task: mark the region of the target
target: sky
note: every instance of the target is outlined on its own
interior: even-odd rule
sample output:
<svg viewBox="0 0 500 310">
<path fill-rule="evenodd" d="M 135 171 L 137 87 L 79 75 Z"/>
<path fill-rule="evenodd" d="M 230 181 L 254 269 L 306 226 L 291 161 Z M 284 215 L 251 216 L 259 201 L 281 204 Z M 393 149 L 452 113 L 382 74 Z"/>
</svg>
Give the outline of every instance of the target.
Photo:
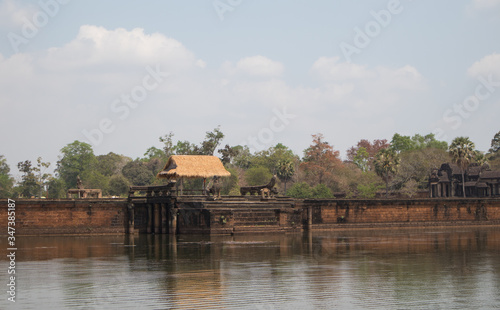
<svg viewBox="0 0 500 310">
<path fill-rule="evenodd" d="M 134 158 L 142 157 L 150 146 L 162 147 L 159 137 L 174 132 L 174 139 L 200 143 L 208 132 L 219 126 L 225 137 L 222 145 L 248 145 L 254 152 L 282 143 L 299 155 L 312 143 L 312 134 L 322 133 L 328 142 L 345 157 L 345 151 L 362 139 L 391 139 L 394 134 L 409 135 L 435 133 L 438 139 L 449 142 L 459 136 L 468 136 L 480 151 L 487 151 L 494 135 L 499 132 L 500 98 L 500 0 L 456 0 L 452 1 L 408 0 L 315 0 L 198 0 L 103 1 L 89 0 L 0 0 L 0 154 L 5 156 L 15 175 L 19 175 L 16 163 L 41 157 L 55 168 L 62 147 L 77 140 L 91 144 L 96 155 L 113 152 Z"/>
</svg>

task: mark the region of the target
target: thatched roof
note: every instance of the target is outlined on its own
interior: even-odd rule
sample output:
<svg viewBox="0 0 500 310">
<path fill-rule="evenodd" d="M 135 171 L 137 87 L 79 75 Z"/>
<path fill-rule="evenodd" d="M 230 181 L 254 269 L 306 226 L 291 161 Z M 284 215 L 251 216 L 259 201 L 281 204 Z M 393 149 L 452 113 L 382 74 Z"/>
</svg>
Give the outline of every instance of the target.
<svg viewBox="0 0 500 310">
<path fill-rule="evenodd" d="M 225 177 L 230 176 L 230 172 L 225 169 L 220 159 L 214 156 L 202 155 L 172 155 L 167 162 L 163 170 L 158 173 L 157 178 L 166 178 L 170 179 L 187 178 L 209 178 L 215 176 Z"/>
</svg>

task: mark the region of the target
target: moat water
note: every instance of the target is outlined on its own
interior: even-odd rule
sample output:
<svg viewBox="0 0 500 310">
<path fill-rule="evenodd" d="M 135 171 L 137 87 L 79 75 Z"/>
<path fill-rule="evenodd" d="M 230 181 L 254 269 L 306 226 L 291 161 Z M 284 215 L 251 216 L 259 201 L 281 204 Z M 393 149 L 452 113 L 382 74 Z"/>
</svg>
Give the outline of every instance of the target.
<svg viewBox="0 0 500 310">
<path fill-rule="evenodd" d="M 0 309 L 500 309 L 500 228 L 464 228 L 460 229 L 406 230 L 376 230 L 308 233 L 287 235 L 201 236 L 169 235 L 66 237 L 17 237 L 16 268 L 16 303 L 8 301 L 7 257 L 0 258 L 2 291 Z M 7 250 L 7 237 L 1 237 L 0 246 Z"/>
</svg>

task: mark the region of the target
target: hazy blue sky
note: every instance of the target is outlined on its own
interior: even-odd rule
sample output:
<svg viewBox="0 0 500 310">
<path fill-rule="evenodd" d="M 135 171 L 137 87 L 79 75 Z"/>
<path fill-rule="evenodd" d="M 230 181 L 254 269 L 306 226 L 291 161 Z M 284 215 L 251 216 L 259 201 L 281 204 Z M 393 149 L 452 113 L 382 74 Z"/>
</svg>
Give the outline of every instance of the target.
<svg viewBox="0 0 500 310">
<path fill-rule="evenodd" d="M 434 133 L 447 142 L 458 136 L 469 136 L 479 150 L 487 151 L 494 134 L 500 130 L 500 0 L 431 1 L 427 0 L 316 1 L 278 0 L 134 1 L 54 0 L 26 1 L 0 0 L 0 68 L 1 152 L 13 168 L 21 160 L 34 160 L 39 156 L 55 164 L 61 148 L 75 140 L 91 142 L 97 155 L 112 151 L 133 157 L 141 157 L 150 146 L 162 147 L 157 138 L 173 130 L 175 139 L 201 143 L 206 132 L 219 125 L 226 136 L 224 144 L 247 144 L 257 151 L 281 142 L 300 154 L 311 142 L 311 134 L 320 133 L 343 154 L 361 139 L 390 139 L 395 132 L 406 135 Z"/>
</svg>

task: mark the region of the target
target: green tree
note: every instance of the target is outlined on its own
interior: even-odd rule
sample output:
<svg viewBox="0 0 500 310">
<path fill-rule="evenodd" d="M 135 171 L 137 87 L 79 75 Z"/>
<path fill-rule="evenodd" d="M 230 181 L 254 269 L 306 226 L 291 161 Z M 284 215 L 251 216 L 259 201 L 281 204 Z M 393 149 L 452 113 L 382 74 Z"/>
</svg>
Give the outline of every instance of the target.
<svg viewBox="0 0 500 310">
<path fill-rule="evenodd" d="M 169 159 L 167 158 L 164 151 L 153 146 L 149 148 L 148 148 L 146 152 L 147 153 L 144 153 L 145 158 L 143 158 L 147 161 L 152 159 L 153 158 L 162 158 Z"/>
<path fill-rule="evenodd" d="M 119 174 L 120 175 L 114 175 L 110 178 L 109 183 L 109 194 L 113 196 L 126 196 L 128 193 L 130 184 L 128 180 L 123 175 Z"/>
<path fill-rule="evenodd" d="M 144 162 L 146 166 L 151 172 L 154 175 L 152 176 L 156 176 L 164 167 L 166 163 L 166 161 L 163 161 L 158 158 L 154 158 L 146 162 Z"/>
<path fill-rule="evenodd" d="M 18 169 L 22 174 L 21 181 L 18 186 L 18 190 L 21 197 L 30 198 L 39 194 L 39 187 L 37 183 L 37 178 L 35 174 L 35 168 L 32 164 L 30 160 L 26 160 L 26 161 L 18 163 Z"/>
<path fill-rule="evenodd" d="M 61 149 L 62 156 L 58 162 L 56 171 L 64 182 L 69 188 L 76 188 L 76 182 L 77 176 L 84 176 L 85 172 L 89 172 L 95 169 L 97 161 L 92 149 L 91 145 L 84 142 L 76 141 L 67 145 Z"/>
<path fill-rule="evenodd" d="M 373 161 L 375 157 L 379 150 L 386 148 L 390 146 L 386 139 L 376 139 L 371 142 L 367 139 L 363 139 L 358 142 L 356 146 L 351 147 L 347 152 L 347 160 L 354 162 L 358 165 L 361 164 L 360 170 L 361 168 L 364 172 L 373 170 Z"/>
<path fill-rule="evenodd" d="M 292 150 L 280 143 L 267 149 L 256 153 L 251 159 L 251 166 L 264 166 L 268 168 L 271 172 L 275 173 L 279 162 L 285 160 L 289 160 L 293 162 L 298 161 L 298 156 L 295 155 Z"/>
<path fill-rule="evenodd" d="M 498 132 L 497 132 L 491 142 L 491 147 L 489 151 L 492 154 L 498 155 L 500 150 L 500 131 Z"/>
<path fill-rule="evenodd" d="M 100 155 L 96 156 L 96 170 L 103 175 L 107 177 L 110 177 L 117 174 L 120 174 L 122 169 L 128 162 L 132 161 L 132 159 L 123 155 L 119 155 L 115 153 L 111 152 L 105 155 Z"/>
<path fill-rule="evenodd" d="M 238 177 L 238 173 L 235 168 L 227 167 L 225 168 L 231 173 L 231 177 L 225 177 L 221 179 L 222 183 L 221 194 L 224 195 L 239 195 Z"/>
<path fill-rule="evenodd" d="M 404 136 L 397 133 L 395 133 L 390 143 L 390 148 L 397 152 L 402 152 L 410 150 L 415 148 L 414 142 L 412 140 L 410 136 Z"/>
<path fill-rule="evenodd" d="M 246 170 L 245 175 L 245 179 L 248 185 L 253 186 L 263 185 L 269 183 L 272 177 L 272 174 L 267 167 L 259 166 L 257 167 L 253 167 Z"/>
<path fill-rule="evenodd" d="M 173 139 L 174 134 L 173 132 L 169 132 L 169 133 L 165 135 L 160 137 L 159 140 L 164 144 L 163 149 L 164 153 L 167 158 L 175 154 L 174 151 L 174 145 L 172 137 Z"/>
<path fill-rule="evenodd" d="M 488 160 L 484 153 L 480 151 L 476 150 L 475 153 L 474 158 L 474 162 L 478 164 L 480 166 L 484 166 L 482 165 L 487 164 Z"/>
<path fill-rule="evenodd" d="M 448 148 L 448 144 L 444 141 L 439 141 L 435 139 L 435 135 L 431 133 L 424 136 L 417 134 L 411 137 L 409 136 L 403 136 L 397 133 L 395 133 L 391 141 L 391 146 L 389 147 L 399 153 L 407 151 L 422 149 L 427 148 L 435 148 L 445 150 Z"/>
<path fill-rule="evenodd" d="M 335 198 L 330 188 L 329 188 L 324 184 L 319 184 L 314 187 L 309 186 L 306 182 L 299 182 L 298 183 L 294 183 L 286 193 L 286 195 L 295 198 L 304 199 L 311 198 L 318 199 L 322 199 Z"/>
<path fill-rule="evenodd" d="M 231 162 L 233 165 L 242 169 L 248 169 L 252 164 L 253 158 L 254 156 L 252 155 L 248 146 L 244 146 L 239 145 L 232 147 L 235 150 L 236 154 L 232 159 Z"/>
<path fill-rule="evenodd" d="M 66 197 L 66 189 L 67 189 L 66 185 L 63 180 L 59 178 L 52 177 L 49 179 L 48 186 L 48 197 L 50 198 L 57 199 Z"/>
<path fill-rule="evenodd" d="M 335 198 L 330 188 L 329 188 L 324 184 L 319 184 L 312 188 L 312 198 L 322 199 L 331 198 Z"/>
<path fill-rule="evenodd" d="M 140 186 L 150 185 L 152 183 L 155 176 L 145 163 L 137 159 L 128 163 L 123 167 L 122 172 L 123 176 L 127 178 L 129 182 L 133 185 Z"/>
<path fill-rule="evenodd" d="M 388 197 L 389 182 L 392 177 L 396 174 L 398 167 L 400 163 L 400 158 L 398 154 L 395 150 L 391 149 L 381 149 L 377 154 L 374 163 L 375 167 L 375 171 L 384 181 L 386 185 L 386 197 Z"/>
<path fill-rule="evenodd" d="M 376 194 L 379 189 L 383 188 L 383 186 L 381 186 L 375 182 L 371 182 L 373 183 L 365 184 L 360 184 L 357 186 L 358 194 L 360 198 L 371 199 L 376 197 Z"/>
<path fill-rule="evenodd" d="M 104 175 L 98 171 L 94 169 L 95 170 L 89 170 L 85 171 L 81 178 L 85 188 L 92 189 L 100 189 L 102 190 L 102 194 L 106 196 L 109 194 L 109 183 L 110 177 L 108 177 Z"/>
<path fill-rule="evenodd" d="M 446 151 L 448 150 L 448 143 L 445 141 L 439 141 L 435 139 L 435 135 L 433 134 L 429 134 L 425 136 L 424 137 L 424 144 L 426 148 L 431 148 L 440 149 Z"/>
<path fill-rule="evenodd" d="M 299 182 L 295 183 L 290 187 L 286 193 L 286 195 L 295 198 L 302 198 L 300 199 L 311 198 L 313 195 L 313 191 L 311 187 L 306 183 L 304 182 Z"/>
<path fill-rule="evenodd" d="M 278 161 L 276 169 L 277 175 L 277 176 L 280 180 L 284 182 L 284 192 L 286 193 L 287 189 L 286 186 L 289 179 L 294 175 L 295 171 L 295 166 L 294 162 L 290 159 L 283 159 L 279 161 Z"/>
<path fill-rule="evenodd" d="M 41 197 L 43 196 L 43 192 L 45 192 L 47 188 L 48 184 L 49 181 L 52 176 L 51 174 L 45 172 L 51 164 L 48 162 L 42 162 L 42 158 L 38 156 L 37 161 L 37 166 L 33 169 L 36 174 L 37 182 L 37 184 L 39 188 L 39 192 L 38 196 Z"/>
<path fill-rule="evenodd" d="M 206 132 L 206 136 L 204 141 L 201 143 L 201 147 L 198 149 L 198 153 L 202 155 L 214 155 L 214 153 L 224 137 L 224 135 L 220 129 L 220 125 L 211 132 L 210 131 Z"/>
<path fill-rule="evenodd" d="M 200 150 L 196 145 L 191 143 L 188 141 L 177 141 L 176 145 L 173 148 L 173 150 L 174 154 L 179 155 L 196 155 L 200 154 Z"/>
<path fill-rule="evenodd" d="M 9 198 L 13 194 L 12 190 L 14 182 L 13 178 L 10 175 L 10 168 L 4 156 L 0 154 L 0 198 Z"/>
<path fill-rule="evenodd" d="M 451 142 L 449 149 L 449 154 L 451 155 L 453 162 L 457 164 L 461 170 L 462 178 L 462 183 L 463 197 L 466 197 L 465 188 L 465 179 L 464 177 L 465 171 L 472 161 L 476 155 L 474 143 L 467 137 L 457 137 Z"/>
<path fill-rule="evenodd" d="M 218 152 L 222 156 L 221 160 L 224 165 L 232 164 L 233 163 L 233 159 L 238 155 L 239 151 L 237 147 L 230 147 L 227 143 L 223 149 L 219 149 Z"/>
<path fill-rule="evenodd" d="M 370 157 L 368 152 L 365 147 L 361 147 L 357 150 L 356 154 L 353 159 L 353 163 L 357 166 L 364 172 L 370 171 L 369 170 L 369 157 Z"/>
</svg>

